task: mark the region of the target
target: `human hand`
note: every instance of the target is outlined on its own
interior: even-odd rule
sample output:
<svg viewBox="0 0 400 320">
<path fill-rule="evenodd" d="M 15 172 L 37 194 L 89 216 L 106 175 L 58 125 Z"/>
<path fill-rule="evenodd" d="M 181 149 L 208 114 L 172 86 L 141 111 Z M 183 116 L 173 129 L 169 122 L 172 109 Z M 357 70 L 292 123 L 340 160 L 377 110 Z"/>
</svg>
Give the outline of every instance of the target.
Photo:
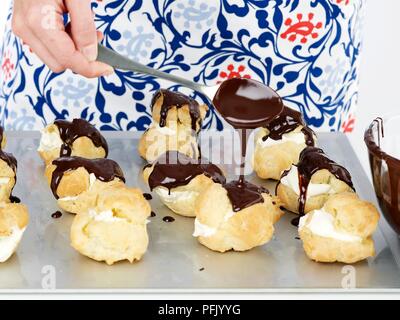
<svg viewBox="0 0 400 320">
<path fill-rule="evenodd" d="M 110 66 L 101 62 L 95 61 L 97 57 L 97 42 L 101 40 L 102 36 L 101 32 L 96 31 L 90 0 L 14 0 L 14 7 L 12 25 L 13 32 L 25 42 L 32 50 L 52 71 L 58 73 L 70 68 L 74 72 L 89 78 L 110 75 L 114 69 Z M 69 12 L 71 23 L 66 29 L 63 20 L 63 13 L 67 12 Z"/>
</svg>

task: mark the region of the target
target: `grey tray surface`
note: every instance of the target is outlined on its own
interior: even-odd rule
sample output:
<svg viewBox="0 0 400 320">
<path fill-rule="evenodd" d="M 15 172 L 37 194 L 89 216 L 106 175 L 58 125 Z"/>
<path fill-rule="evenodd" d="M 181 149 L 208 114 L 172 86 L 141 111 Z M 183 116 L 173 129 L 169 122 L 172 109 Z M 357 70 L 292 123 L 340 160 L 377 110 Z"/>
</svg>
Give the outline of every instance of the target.
<svg viewBox="0 0 400 320">
<path fill-rule="evenodd" d="M 0 290 L 20 289 L 25 290 L 41 290 L 46 287 L 46 276 L 49 269 L 54 271 L 56 289 L 88 290 L 95 289 L 130 290 L 142 292 L 169 289 L 195 291 L 230 290 L 248 290 L 252 291 L 298 289 L 341 289 L 348 270 L 343 264 L 323 264 L 310 261 L 303 252 L 301 241 L 296 239 L 297 229 L 290 224 L 293 214 L 288 213 L 277 223 L 274 239 L 265 245 L 246 252 L 229 252 L 222 254 L 211 251 L 201 245 L 192 236 L 194 219 L 177 216 L 160 203 L 155 195 L 151 201 L 152 210 L 157 214 L 148 225 L 150 241 L 148 251 L 139 263 L 120 262 L 112 266 L 94 261 L 81 255 L 70 246 L 69 231 L 73 216 L 66 213 L 59 219 L 52 219 L 50 214 L 59 209 L 43 176 L 44 167 L 36 151 L 39 141 L 39 132 L 9 132 L 6 151 L 13 153 L 18 160 L 18 181 L 14 192 L 29 208 L 31 221 L 16 254 L 8 261 L 0 265 Z M 400 251 L 398 238 L 382 218 L 374 238 L 376 246 L 376 256 L 354 265 L 355 287 L 361 289 L 400 289 Z M 350 170 L 357 190 L 362 198 L 376 203 L 374 192 L 370 183 L 347 139 L 343 134 L 328 133 L 319 135 L 319 143 L 330 156 Z M 115 132 L 105 134 L 110 147 L 109 157 L 120 164 L 126 175 L 128 185 L 141 187 L 144 192 L 148 192 L 141 179 L 140 171 L 144 164 L 138 155 L 136 149 L 138 134 Z M 267 187 L 273 192 L 274 185 L 251 176 L 251 180 Z M 176 220 L 167 224 L 161 218 L 171 214 Z"/>
</svg>

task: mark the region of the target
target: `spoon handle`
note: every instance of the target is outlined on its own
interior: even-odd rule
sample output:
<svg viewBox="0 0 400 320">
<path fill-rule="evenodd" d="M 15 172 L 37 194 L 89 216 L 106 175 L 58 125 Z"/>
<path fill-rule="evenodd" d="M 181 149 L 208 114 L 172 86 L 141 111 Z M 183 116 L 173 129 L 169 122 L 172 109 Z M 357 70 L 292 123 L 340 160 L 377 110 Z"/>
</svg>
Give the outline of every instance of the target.
<svg viewBox="0 0 400 320">
<path fill-rule="evenodd" d="M 161 71 L 155 69 L 142 64 L 136 62 L 100 44 L 98 46 L 98 56 L 97 60 L 105 63 L 115 68 L 120 69 L 146 74 L 160 78 L 183 85 L 197 91 L 204 93 L 203 86 L 198 84 L 194 82 L 181 77 L 175 76 L 171 74 Z"/>
</svg>

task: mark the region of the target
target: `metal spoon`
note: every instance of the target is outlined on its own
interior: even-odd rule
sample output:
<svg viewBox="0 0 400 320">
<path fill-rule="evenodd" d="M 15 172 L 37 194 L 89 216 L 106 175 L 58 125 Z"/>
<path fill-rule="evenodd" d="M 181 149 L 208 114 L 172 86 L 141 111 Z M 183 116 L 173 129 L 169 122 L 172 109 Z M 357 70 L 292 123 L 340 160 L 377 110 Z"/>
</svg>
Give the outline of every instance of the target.
<svg viewBox="0 0 400 320">
<path fill-rule="evenodd" d="M 97 60 L 105 63 L 115 68 L 125 70 L 151 75 L 157 77 L 173 82 L 178 83 L 196 91 L 201 93 L 208 98 L 211 103 L 212 101 L 217 91 L 218 91 L 219 85 L 211 86 L 202 85 L 178 76 L 163 72 L 152 68 L 134 61 L 100 44 L 98 46 L 98 56 Z"/>
</svg>

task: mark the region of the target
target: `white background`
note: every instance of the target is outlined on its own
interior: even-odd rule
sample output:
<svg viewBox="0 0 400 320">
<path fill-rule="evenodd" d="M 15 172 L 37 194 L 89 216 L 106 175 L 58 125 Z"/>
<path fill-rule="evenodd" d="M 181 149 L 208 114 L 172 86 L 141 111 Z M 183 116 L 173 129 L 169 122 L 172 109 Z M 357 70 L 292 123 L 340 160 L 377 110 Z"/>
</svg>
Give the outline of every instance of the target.
<svg viewBox="0 0 400 320">
<path fill-rule="evenodd" d="M 370 122 L 377 116 L 387 113 L 396 112 L 399 108 L 400 103 L 398 99 L 400 92 L 398 77 L 400 69 L 399 29 L 397 23 L 400 10 L 400 0 L 367 0 L 367 10 L 364 29 L 364 46 L 362 54 L 361 78 L 360 87 L 359 107 L 356 114 L 357 119 L 354 132 L 349 137 L 356 152 L 362 162 L 364 167 L 368 172 L 367 156 L 363 141 L 363 132 Z M 4 22 L 8 9 L 9 0 L 0 0 L 0 42 L 4 26 Z"/>
<path fill-rule="evenodd" d="M 398 79 L 400 68 L 399 28 L 397 24 L 400 5 L 400 0 L 368 0 L 364 34 L 364 48 L 362 58 L 359 109 L 356 114 L 357 118 L 355 130 L 349 137 L 356 152 L 369 175 L 367 155 L 363 140 L 363 132 L 370 122 L 377 116 L 387 113 L 398 112 L 400 104 L 398 98 L 400 88 Z M 9 0 L 0 0 L 0 41 L 1 41 L 4 22 L 8 9 Z M 205 295 L 170 294 L 167 298 L 222 298 L 216 294 L 204 296 Z M 262 298 L 263 295 L 242 295 L 232 294 L 224 298 L 242 298 L 253 299 Z M 325 296 L 316 294 L 308 297 L 322 299 L 343 297 L 340 295 L 333 295 Z M 298 295 L 288 294 L 273 295 L 276 298 L 288 298 L 297 299 Z M 103 299 L 123 298 L 123 295 L 104 295 Z M 146 299 L 150 298 L 148 295 L 136 295 L 137 298 Z M 150 299 L 162 298 L 162 295 L 152 295 Z M 33 298 L 33 296 L 21 296 L 17 298 Z M 364 295 L 361 298 L 373 298 Z M 89 294 L 86 298 L 93 297 Z"/>
</svg>

